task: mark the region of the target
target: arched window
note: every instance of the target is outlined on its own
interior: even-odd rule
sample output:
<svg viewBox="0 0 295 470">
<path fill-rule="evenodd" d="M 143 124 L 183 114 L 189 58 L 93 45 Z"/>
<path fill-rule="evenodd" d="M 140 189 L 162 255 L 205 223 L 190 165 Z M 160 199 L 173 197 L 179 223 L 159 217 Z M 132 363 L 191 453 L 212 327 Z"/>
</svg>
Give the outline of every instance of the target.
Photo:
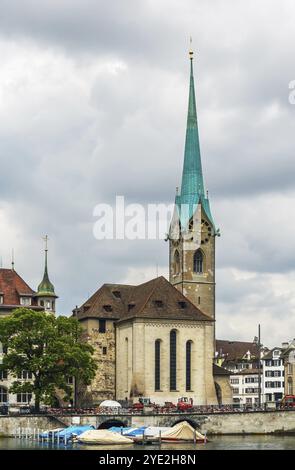
<svg viewBox="0 0 295 470">
<path fill-rule="evenodd" d="M 289 377 L 288 380 L 288 393 L 289 395 L 293 395 L 293 382 L 292 378 Z"/>
<path fill-rule="evenodd" d="M 178 251 L 176 249 L 174 256 L 174 270 L 175 274 L 179 274 L 180 272 L 180 256 Z"/>
<path fill-rule="evenodd" d="M 192 366 L 191 360 L 192 342 L 190 340 L 186 342 L 186 391 L 190 391 L 191 389 L 191 364 Z"/>
<path fill-rule="evenodd" d="M 128 393 L 129 385 L 129 352 L 128 343 L 128 339 L 126 336 L 125 341 L 125 360 L 126 368 L 125 385 L 125 392 Z"/>
<path fill-rule="evenodd" d="M 201 250 L 199 249 L 195 252 L 194 257 L 194 272 L 199 273 L 203 273 L 203 254 Z"/>
<path fill-rule="evenodd" d="M 4 387 L 0 387 L 0 403 L 7 403 L 8 401 L 8 396 L 7 389 Z"/>
<path fill-rule="evenodd" d="M 176 377 L 176 352 L 177 354 L 176 347 L 176 336 L 177 334 L 175 330 L 170 331 L 170 390 L 175 392 L 177 388 L 176 385 L 177 378 Z"/>
<path fill-rule="evenodd" d="M 160 373 L 161 367 L 161 363 L 160 359 L 161 351 L 161 342 L 159 339 L 155 341 L 155 391 L 160 391 L 161 387 L 161 371 Z"/>
</svg>

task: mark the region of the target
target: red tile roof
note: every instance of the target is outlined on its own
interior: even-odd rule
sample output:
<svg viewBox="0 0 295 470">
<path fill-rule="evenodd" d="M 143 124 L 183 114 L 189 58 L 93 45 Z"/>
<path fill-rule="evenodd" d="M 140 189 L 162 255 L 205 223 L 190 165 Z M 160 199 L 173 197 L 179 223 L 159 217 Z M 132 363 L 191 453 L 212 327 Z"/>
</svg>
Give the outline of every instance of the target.
<svg viewBox="0 0 295 470">
<path fill-rule="evenodd" d="M 3 295 L 3 305 L 14 306 L 20 306 L 20 295 L 28 296 L 34 296 L 36 292 L 32 290 L 25 281 L 21 278 L 17 272 L 11 269 L 0 268 L 0 295 Z"/>
</svg>

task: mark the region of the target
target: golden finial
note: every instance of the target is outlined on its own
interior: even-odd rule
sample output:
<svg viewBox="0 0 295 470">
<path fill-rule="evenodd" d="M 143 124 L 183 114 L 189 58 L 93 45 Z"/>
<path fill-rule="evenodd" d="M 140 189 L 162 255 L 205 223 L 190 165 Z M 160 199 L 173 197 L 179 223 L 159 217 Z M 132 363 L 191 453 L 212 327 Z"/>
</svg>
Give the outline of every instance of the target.
<svg viewBox="0 0 295 470">
<path fill-rule="evenodd" d="M 193 58 L 193 53 L 194 55 L 192 48 L 192 38 L 190 35 L 190 45 L 189 56 L 192 61 Z"/>
</svg>

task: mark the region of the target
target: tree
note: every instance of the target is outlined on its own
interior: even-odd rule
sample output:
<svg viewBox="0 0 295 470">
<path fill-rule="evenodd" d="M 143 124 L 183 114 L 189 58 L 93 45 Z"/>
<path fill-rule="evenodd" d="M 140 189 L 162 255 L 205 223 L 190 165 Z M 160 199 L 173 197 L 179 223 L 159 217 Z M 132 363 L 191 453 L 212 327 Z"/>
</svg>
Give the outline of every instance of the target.
<svg viewBox="0 0 295 470">
<path fill-rule="evenodd" d="M 32 374 L 32 380 L 24 382 L 14 381 L 9 392 L 16 393 L 26 392 L 35 394 L 35 410 L 39 411 L 41 401 L 47 404 L 53 403 L 57 389 L 65 392 L 64 400 L 69 400 L 72 390 L 68 382 L 68 377 L 75 377 L 75 383 L 89 385 L 94 377 L 97 366 L 92 356 L 94 349 L 83 340 L 83 330 L 77 319 L 61 316 L 56 317 L 51 313 L 34 311 L 27 308 L 19 308 L 7 317 L 0 318 L 0 342 L 7 351 L 0 366 L 0 370 L 7 370 L 15 378 L 25 370 Z"/>
</svg>

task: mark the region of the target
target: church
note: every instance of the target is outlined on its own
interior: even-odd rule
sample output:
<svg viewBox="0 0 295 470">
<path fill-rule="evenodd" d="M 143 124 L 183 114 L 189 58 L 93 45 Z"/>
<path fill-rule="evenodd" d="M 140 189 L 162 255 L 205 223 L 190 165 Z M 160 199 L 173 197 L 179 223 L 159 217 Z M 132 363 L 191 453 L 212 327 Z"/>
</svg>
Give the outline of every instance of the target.
<svg viewBox="0 0 295 470">
<path fill-rule="evenodd" d="M 98 370 L 91 386 L 78 394 L 80 403 L 92 405 L 98 404 L 105 399 L 128 400 L 136 402 L 141 397 L 148 397 L 153 402 L 163 405 L 165 401 L 176 403 L 179 397 L 188 397 L 196 405 L 231 403 L 232 397 L 228 371 L 213 364 L 215 349 L 215 240 L 219 233 L 215 226 L 210 209 L 209 199 L 204 186 L 199 139 L 193 69 L 193 52 L 190 50 L 190 73 L 189 98 L 183 169 L 181 187 L 175 198 L 175 207 L 167 240 L 169 244 L 169 281 L 161 276 L 139 285 L 105 284 L 72 313 L 83 324 L 86 339 L 94 347 Z"/>
</svg>

